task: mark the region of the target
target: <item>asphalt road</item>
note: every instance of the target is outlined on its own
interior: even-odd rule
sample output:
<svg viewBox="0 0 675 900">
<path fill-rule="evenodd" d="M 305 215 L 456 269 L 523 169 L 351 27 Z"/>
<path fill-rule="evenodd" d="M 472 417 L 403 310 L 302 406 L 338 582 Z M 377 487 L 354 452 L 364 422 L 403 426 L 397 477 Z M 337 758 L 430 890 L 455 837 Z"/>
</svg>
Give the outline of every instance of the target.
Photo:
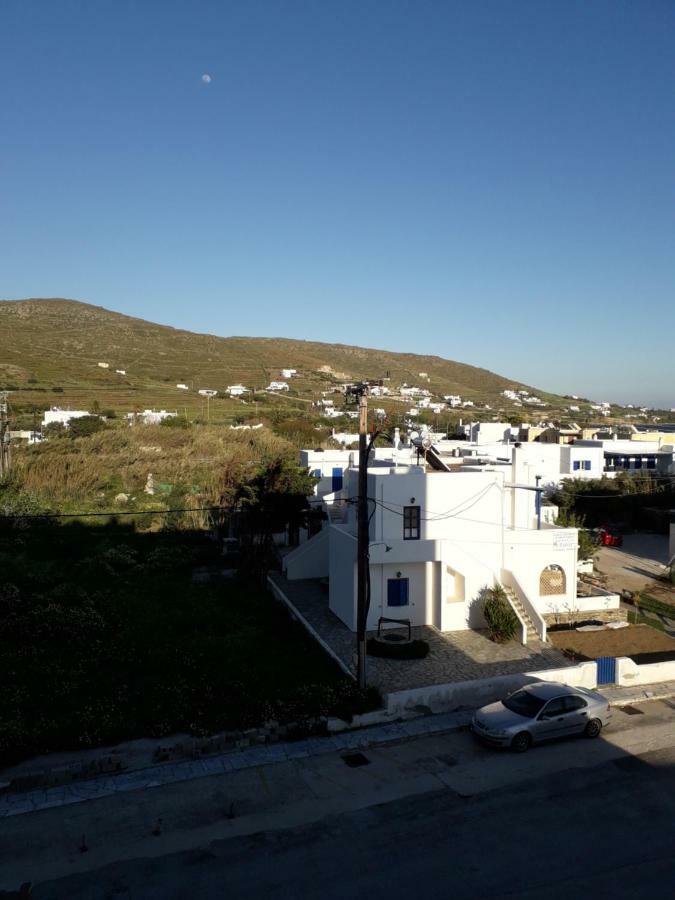
<svg viewBox="0 0 675 900">
<path fill-rule="evenodd" d="M 673 896 L 675 884 L 675 702 L 644 703 L 636 715 L 615 711 L 616 722 L 600 741 L 573 740 L 536 748 L 521 757 L 476 747 L 467 733 L 424 739 L 365 753 L 371 764 L 352 770 L 341 760 L 306 761 L 302 782 L 311 788 L 301 815 L 292 814 L 298 784 L 287 768 L 265 767 L 271 798 L 276 777 L 285 779 L 286 805 L 277 809 L 277 826 L 226 837 L 221 823 L 214 822 L 208 837 L 179 852 L 144 853 L 140 843 L 138 856 L 36 884 L 33 900 L 181 900 L 185 898 L 366 898 L 407 898 L 423 893 L 426 898 L 562 898 L 581 894 L 617 898 Z M 35 848 L 56 810 L 20 818 L 29 826 L 33 820 Z M 156 800 L 169 798 L 178 808 L 188 797 L 157 789 Z"/>
</svg>

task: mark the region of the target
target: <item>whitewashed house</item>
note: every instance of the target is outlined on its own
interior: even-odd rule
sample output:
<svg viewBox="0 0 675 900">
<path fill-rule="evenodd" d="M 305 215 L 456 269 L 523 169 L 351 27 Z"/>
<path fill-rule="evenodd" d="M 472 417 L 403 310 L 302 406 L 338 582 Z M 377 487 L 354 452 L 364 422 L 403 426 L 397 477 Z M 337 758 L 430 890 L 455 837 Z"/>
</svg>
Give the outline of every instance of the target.
<svg viewBox="0 0 675 900">
<path fill-rule="evenodd" d="M 227 391 L 231 397 L 237 397 L 250 392 L 248 388 L 247 388 L 241 384 L 236 384 L 227 387 Z"/>
<path fill-rule="evenodd" d="M 210 398 L 217 396 L 218 391 L 213 389 L 199 389 L 198 392 L 199 395 L 204 396 Z"/>
<path fill-rule="evenodd" d="M 125 376 L 126 374 L 126 370 L 124 369 L 117 369 L 114 371 L 118 374 Z"/>
<path fill-rule="evenodd" d="M 281 376 L 285 379 L 289 379 L 296 375 L 297 375 L 297 370 L 293 368 L 285 368 L 281 370 Z"/>
<path fill-rule="evenodd" d="M 177 385 L 176 383 L 176 388 L 182 390 L 189 390 L 189 388 L 187 384 L 183 383 L 178 383 Z"/>
<path fill-rule="evenodd" d="M 109 367 L 109 363 L 105 362 L 99 362 L 98 361 L 97 366 L 103 369 L 108 369 Z"/>
<path fill-rule="evenodd" d="M 539 524 L 534 475 L 518 460 L 519 448 L 513 448 L 513 465 L 481 470 L 446 469 L 438 456 L 433 466 L 374 459 L 368 470 L 368 495 L 372 500 L 369 559 L 371 596 L 367 627 L 374 631 L 381 618 L 398 619 L 416 625 L 431 625 L 445 632 L 485 626 L 478 600 L 482 587 L 503 584 L 521 622 L 521 637 L 524 643 L 530 623 L 540 637 L 546 637 L 546 617 L 561 612 L 619 608 L 617 595 L 578 597 L 576 587 L 578 529 Z M 330 473 L 332 492 L 323 498 L 334 506 L 324 529 L 285 557 L 284 564 L 287 579 L 329 578 L 329 609 L 354 632 L 356 628 L 357 513 L 358 469 L 352 464 L 341 475 Z M 320 486 L 327 474 L 321 465 Z M 327 460 L 328 465 L 337 469 L 336 460 Z"/>
<path fill-rule="evenodd" d="M 504 441 L 508 442 L 511 437 L 511 433 L 512 426 L 507 422 L 473 422 L 466 426 L 465 429 L 469 441 L 478 444 L 489 444 Z"/>
<path fill-rule="evenodd" d="M 267 388 L 268 391 L 288 391 L 289 387 L 288 383 L 284 381 L 271 381 Z"/>
<path fill-rule="evenodd" d="M 50 424 L 57 423 L 62 425 L 68 429 L 71 420 L 91 415 L 90 411 L 76 410 L 65 410 L 55 407 L 45 411 L 42 422 L 42 427 L 45 428 Z"/>
<path fill-rule="evenodd" d="M 129 413 L 124 417 L 132 424 L 142 424 L 146 425 L 159 424 L 166 419 L 178 417 L 176 411 L 157 410 L 147 409 L 142 412 L 136 413 Z"/>
</svg>

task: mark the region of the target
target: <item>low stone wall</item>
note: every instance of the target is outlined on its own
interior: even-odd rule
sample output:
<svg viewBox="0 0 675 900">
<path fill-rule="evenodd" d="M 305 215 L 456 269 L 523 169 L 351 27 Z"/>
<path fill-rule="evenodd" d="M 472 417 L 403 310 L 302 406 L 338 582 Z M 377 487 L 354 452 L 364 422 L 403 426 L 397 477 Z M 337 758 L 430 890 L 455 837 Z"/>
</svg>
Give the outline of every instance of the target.
<svg viewBox="0 0 675 900">
<path fill-rule="evenodd" d="M 569 612 L 550 614 L 544 614 L 543 617 L 546 622 L 547 626 L 558 624 L 567 624 L 585 621 L 593 619 L 606 623 L 616 621 L 626 621 L 628 613 L 625 609 L 620 608 L 612 610 L 603 609 L 599 610 L 588 610 Z"/>
</svg>

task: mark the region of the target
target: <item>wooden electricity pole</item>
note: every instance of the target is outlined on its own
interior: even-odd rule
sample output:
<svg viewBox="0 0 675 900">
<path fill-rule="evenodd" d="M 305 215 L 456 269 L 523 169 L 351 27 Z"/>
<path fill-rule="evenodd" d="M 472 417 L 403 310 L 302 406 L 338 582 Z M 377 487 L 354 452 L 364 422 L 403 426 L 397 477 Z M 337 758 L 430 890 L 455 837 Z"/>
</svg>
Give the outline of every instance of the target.
<svg viewBox="0 0 675 900">
<path fill-rule="evenodd" d="M 8 414 L 7 394 L 3 391 L 0 395 L 0 479 L 8 477 L 11 471 L 11 451 Z"/>
<path fill-rule="evenodd" d="M 359 466 L 358 489 L 357 574 L 357 681 L 360 688 L 366 688 L 366 633 L 368 608 L 369 522 L 367 488 L 368 490 L 367 475 L 367 392 L 364 388 L 359 395 Z"/>
</svg>

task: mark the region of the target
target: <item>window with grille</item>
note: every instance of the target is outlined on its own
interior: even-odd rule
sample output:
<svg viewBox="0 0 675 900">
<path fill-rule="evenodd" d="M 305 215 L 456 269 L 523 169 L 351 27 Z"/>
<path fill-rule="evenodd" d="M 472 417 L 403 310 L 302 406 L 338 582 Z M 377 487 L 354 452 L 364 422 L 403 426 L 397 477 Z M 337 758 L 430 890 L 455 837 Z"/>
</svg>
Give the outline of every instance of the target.
<svg viewBox="0 0 675 900">
<path fill-rule="evenodd" d="M 553 564 L 542 570 L 540 577 L 540 596 L 546 596 L 557 595 L 566 593 L 566 577 L 563 569 L 559 565 Z"/>
<path fill-rule="evenodd" d="M 419 506 L 405 506 L 403 514 L 403 536 L 404 540 L 416 540 L 420 539 L 420 522 L 421 518 Z"/>
</svg>

